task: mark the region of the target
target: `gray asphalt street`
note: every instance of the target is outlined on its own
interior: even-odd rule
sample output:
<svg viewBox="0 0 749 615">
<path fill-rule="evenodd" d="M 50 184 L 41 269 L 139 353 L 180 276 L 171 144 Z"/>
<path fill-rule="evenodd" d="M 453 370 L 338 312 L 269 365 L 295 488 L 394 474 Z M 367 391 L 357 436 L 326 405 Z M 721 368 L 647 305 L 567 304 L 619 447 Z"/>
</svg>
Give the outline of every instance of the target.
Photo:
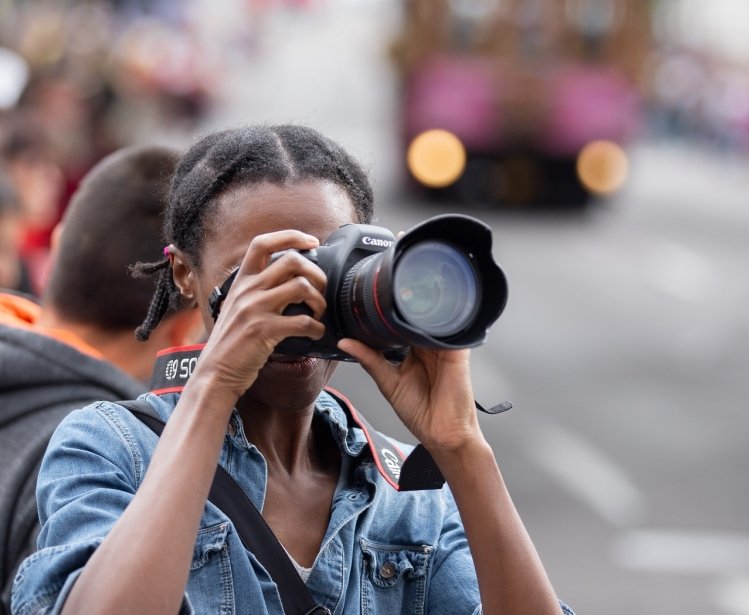
<svg viewBox="0 0 749 615">
<path fill-rule="evenodd" d="M 372 171 L 379 202 L 378 223 L 398 231 L 439 212 L 458 211 L 478 216 L 493 227 L 496 257 L 507 271 L 510 288 L 509 306 L 473 357 L 476 397 L 485 405 L 508 399 L 516 406 L 510 413 L 480 419 L 521 512 L 559 594 L 581 614 L 734 615 L 749 613 L 749 422 L 747 415 L 749 355 L 749 161 L 687 144 L 642 141 L 631 149 L 632 175 L 626 189 L 610 201 L 595 204 L 583 215 L 463 209 L 459 204 L 427 206 L 400 190 L 399 152 L 396 136 L 397 90 L 386 52 L 395 19 L 392 3 L 349 2 L 315 12 L 281 15 L 267 21 L 257 56 L 230 67 L 243 75 L 226 83 L 212 126 L 246 121 L 298 121 L 314 125 L 346 144 Z M 358 365 L 345 365 L 334 380 L 380 430 L 408 439 Z"/>
</svg>

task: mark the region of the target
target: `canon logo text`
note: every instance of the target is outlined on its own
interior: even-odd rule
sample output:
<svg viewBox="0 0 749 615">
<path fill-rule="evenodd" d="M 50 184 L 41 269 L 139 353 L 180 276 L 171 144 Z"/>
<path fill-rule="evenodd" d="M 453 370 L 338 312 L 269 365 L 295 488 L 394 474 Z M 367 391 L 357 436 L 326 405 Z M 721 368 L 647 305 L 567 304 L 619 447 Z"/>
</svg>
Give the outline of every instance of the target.
<svg viewBox="0 0 749 615">
<path fill-rule="evenodd" d="M 385 462 L 389 469 L 397 480 L 399 480 L 401 471 L 399 458 L 390 450 L 386 448 L 381 449 L 382 456 Z"/>
<path fill-rule="evenodd" d="M 367 236 L 364 236 L 362 239 L 363 244 L 368 245 L 382 247 L 391 247 L 394 243 L 393 241 L 379 238 L 375 238 Z"/>
</svg>

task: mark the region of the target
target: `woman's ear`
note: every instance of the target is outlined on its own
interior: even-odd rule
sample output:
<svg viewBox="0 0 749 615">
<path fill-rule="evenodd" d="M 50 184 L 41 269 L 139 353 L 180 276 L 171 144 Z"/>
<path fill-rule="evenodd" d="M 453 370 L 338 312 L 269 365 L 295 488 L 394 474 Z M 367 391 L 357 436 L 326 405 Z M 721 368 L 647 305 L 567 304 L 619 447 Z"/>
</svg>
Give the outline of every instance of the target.
<svg viewBox="0 0 749 615">
<path fill-rule="evenodd" d="M 173 279 L 182 296 L 184 303 L 187 307 L 193 307 L 197 305 L 196 298 L 195 277 L 193 268 L 189 261 L 180 250 L 171 245 L 169 248 Z"/>
</svg>

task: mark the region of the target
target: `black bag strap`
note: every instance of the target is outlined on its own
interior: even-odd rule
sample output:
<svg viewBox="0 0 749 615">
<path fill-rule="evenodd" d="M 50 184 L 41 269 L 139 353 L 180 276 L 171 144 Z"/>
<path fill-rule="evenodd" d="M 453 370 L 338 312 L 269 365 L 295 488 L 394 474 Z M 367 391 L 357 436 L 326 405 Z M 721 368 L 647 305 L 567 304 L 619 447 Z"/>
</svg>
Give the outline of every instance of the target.
<svg viewBox="0 0 749 615">
<path fill-rule="evenodd" d="M 237 483 L 222 466 L 217 465 L 216 473 L 211 486 L 208 499 L 224 513 L 232 522 L 245 548 L 252 552 L 269 574 L 277 586 L 284 610 L 287 615 L 329 615 L 330 611 L 325 607 L 317 604 L 292 563 L 289 556 L 256 507 Z M 127 409 L 155 433 L 160 436 L 166 424 L 145 401 L 139 399 L 115 402 Z"/>
</svg>

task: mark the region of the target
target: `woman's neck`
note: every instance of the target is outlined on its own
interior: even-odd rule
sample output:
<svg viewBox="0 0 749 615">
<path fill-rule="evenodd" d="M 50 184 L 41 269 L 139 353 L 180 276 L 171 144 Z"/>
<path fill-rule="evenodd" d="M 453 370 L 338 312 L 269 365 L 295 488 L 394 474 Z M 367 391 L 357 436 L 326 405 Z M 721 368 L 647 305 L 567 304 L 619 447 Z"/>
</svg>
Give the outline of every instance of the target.
<svg viewBox="0 0 749 615">
<path fill-rule="evenodd" d="M 239 400 L 238 409 L 248 441 L 258 447 L 265 458 L 270 474 L 282 473 L 290 477 L 294 475 L 334 471 L 338 466 L 338 452 L 329 430 L 323 422 L 315 419 L 314 404 L 298 409 L 281 409 L 262 407 L 244 400 Z"/>
</svg>

